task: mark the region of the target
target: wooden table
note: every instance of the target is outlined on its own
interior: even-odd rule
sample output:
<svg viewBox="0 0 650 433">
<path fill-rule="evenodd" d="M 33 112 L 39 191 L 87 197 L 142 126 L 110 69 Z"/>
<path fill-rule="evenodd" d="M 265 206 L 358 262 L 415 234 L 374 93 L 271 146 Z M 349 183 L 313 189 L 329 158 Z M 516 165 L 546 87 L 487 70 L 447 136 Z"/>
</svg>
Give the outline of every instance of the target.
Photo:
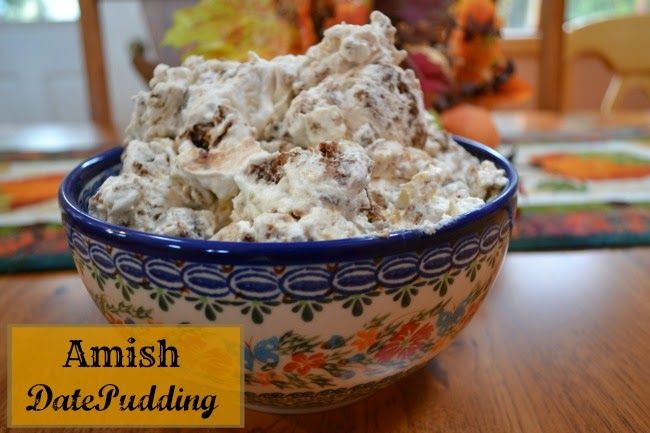
<svg viewBox="0 0 650 433">
<path fill-rule="evenodd" d="M 468 432 L 639 432 L 650 433 L 650 248 L 598 251 L 509 254 L 495 286 L 473 320 L 452 345 L 421 370 L 365 400 L 347 407 L 319 414 L 292 416 L 279 416 L 246 411 L 246 432 Z M 0 348 L 0 370 L 4 371 L 6 354 L 5 325 L 12 323 L 103 323 L 103 319 L 74 272 L 0 276 L 0 322 L 2 326 Z M 182 432 L 186 430 L 162 430 L 124 429 L 129 432 Z M 6 379 L 3 373 L 0 377 L 0 395 L 5 395 Z M 16 433 L 31 433 L 48 430 L 10 429 Z M 58 430 L 58 432 L 87 432 L 91 429 Z M 0 426 L 6 426 L 4 407 Z"/>
<path fill-rule="evenodd" d="M 650 248 L 544 253 L 510 253 L 495 286 L 473 320 L 452 345 L 421 370 L 365 400 L 344 408 L 318 414 L 293 416 L 279 416 L 246 411 L 246 431 L 255 432 L 522 432 L 568 432 L 650 432 Z M 6 325 L 12 323 L 105 323 L 74 272 L 0 276 L 0 397 L 6 394 Z M 503 136 L 513 142 L 526 134 L 544 131 L 568 131 L 601 128 L 650 126 L 650 113 L 626 113 L 605 117 L 593 114 L 559 115 L 546 112 L 512 112 L 495 115 Z M 123 432 L 186 432 L 180 429 L 148 430 L 123 428 Z M 31 433 L 50 431 L 46 429 L 10 429 L 16 433 Z M 102 431 L 89 429 L 56 429 L 60 433 Z M 7 422 L 3 404 L 0 413 L 0 433 Z"/>
</svg>

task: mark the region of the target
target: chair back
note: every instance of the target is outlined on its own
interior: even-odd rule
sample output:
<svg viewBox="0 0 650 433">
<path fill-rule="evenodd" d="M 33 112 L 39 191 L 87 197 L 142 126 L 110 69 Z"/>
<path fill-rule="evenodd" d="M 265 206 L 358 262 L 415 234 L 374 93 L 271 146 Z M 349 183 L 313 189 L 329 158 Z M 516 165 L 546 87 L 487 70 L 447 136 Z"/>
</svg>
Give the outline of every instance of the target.
<svg viewBox="0 0 650 433">
<path fill-rule="evenodd" d="M 563 44 L 563 82 L 561 108 L 566 110 L 570 87 L 569 79 L 573 61 L 580 55 L 591 55 L 599 58 L 607 64 L 614 74 L 601 104 L 601 112 L 606 113 L 610 112 L 628 89 L 639 86 L 650 97 L 650 15 L 633 15 L 591 23 L 580 27 L 568 29 L 565 33 Z"/>
<path fill-rule="evenodd" d="M 99 16 L 98 0 L 80 0 L 80 17 L 79 21 L 83 45 L 85 66 L 92 122 L 108 129 L 114 129 L 107 83 L 102 36 L 100 14 Z"/>
</svg>

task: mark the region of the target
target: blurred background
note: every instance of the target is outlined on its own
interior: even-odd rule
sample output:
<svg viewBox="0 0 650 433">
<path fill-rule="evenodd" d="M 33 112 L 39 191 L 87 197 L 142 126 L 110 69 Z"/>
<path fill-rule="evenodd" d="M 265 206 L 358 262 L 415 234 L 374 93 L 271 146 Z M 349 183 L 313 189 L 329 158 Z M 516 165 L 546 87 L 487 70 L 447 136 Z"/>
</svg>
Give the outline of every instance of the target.
<svg viewBox="0 0 650 433">
<path fill-rule="evenodd" d="M 0 51 L 2 58 L 0 69 L 0 123 L 61 122 L 91 122 L 91 95 L 84 57 L 84 38 L 92 38 L 93 30 L 80 27 L 81 9 L 78 0 L 0 0 Z M 191 0 L 97 0 L 98 29 L 100 33 L 102 53 L 94 53 L 103 57 L 110 118 L 118 134 L 123 131 L 130 117 L 132 94 L 145 87 L 145 83 L 131 62 L 130 45 L 135 42 L 142 44 L 147 58 L 153 62 L 179 63 L 180 49 L 161 45 L 165 32 L 172 26 L 172 15 L 175 10 L 197 3 Z M 507 106 L 511 108 L 556 108 L 539 96 L 540 82 L 546 68 L 561 66 L 559 52 L 554 65 L 543 65 L 542 48 L 545 32 L 558 32 L 593 21 L 633 14 L 646 14 L 650 8 L 649 0 L 567 0 L 563 2 L 532 0 L 499 0 L 496 5 L 502 20 L 503 53 L 515 63 L 519 75 L 534 88 L 528 100 Z M 598 110 L 613 73 L 605 62 L 596 55 L 584 55 L 577 59 L 567 80 L 572 83 L 567 109 Z M 650 109 L 650 98 L 639 89 L 634 89 L 623 96 L 620 107 L 627 109 Z M 542 15 L 542 3 L 564 3 L 562 18 Z M 412 3 L 435 9 L 448 2 L 416 1 Z M 649 55 L 638 45 L 639 55 Z"/>
<path fill-rule="evenodd" d="M 0 267 L 0 271 L 43 269 L 71 266 L 54 196 L 62 177 L 84 157 L 120 143 L 132 111 L 131 96 L 146 88 L 156 63 L 178 65 L 188 54 L 243 60 L 250 49 L 267 58 L 286 53 L 301 53 L 321 38 L 324 30 L 338 22 L 365 23 L 371 10 L 378 9 L 388 15 L 398 29 L 397 44 L 409 53 L 404 65 L 414 70 L 421 82 L 428 110 L 451 132 L 479 140 L 498 149 L 512 159 L 521 174 L 521 206 L 512 247 L 516 250 L 559 249 L 650 244 L 650 50 L 650 0 L 374 0 L 0 0 Z"/>
</svg>

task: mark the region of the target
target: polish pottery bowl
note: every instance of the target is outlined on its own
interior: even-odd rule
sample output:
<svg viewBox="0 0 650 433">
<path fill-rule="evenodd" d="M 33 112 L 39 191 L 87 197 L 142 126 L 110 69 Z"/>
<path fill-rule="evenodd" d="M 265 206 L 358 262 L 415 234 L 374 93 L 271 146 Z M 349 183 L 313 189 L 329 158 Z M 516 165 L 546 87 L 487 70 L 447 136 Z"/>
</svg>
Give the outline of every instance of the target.
<svg viewBox="0 0 650 433">
<path fill-rule="evenodd" d="M 508 183 L 497 197 L 479 209 L 454 219 L 432 235 L 416 231 L 396 232 L 385 238 L 369 237 L 329 241 L 285 243 L 249 243 L 206 241 L 157 236 L 109 224 L 88 215 L 88 201 L 106 178 L 119 172 L 121 148 L 110 150 L 88 160 L 71 172 L 62 184 L 59 199 L 70 246 L 79 275 L 102 313 L 110 323 L 188 323 L 241 324 L 244 336 L 245 395 L 247 407 L 276 412 L 299 412 L 321 410 L 353 402 L 400 378 L 438 354 L 471 319 L 493 283 L 506 253 L 516 204 L 517 175 L 506 159 L 488 148 L 458 137 L 457 141 L 479 159 L 492 161 L 506 172 Z"/>
</svg>

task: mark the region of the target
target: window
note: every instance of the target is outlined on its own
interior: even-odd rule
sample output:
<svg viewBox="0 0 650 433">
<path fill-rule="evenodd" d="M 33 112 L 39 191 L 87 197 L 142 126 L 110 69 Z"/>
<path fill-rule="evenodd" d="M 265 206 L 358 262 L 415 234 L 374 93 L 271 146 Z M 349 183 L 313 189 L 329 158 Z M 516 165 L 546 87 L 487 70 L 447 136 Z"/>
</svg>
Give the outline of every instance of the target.
<svg viewBox="0 0 650 433">
<path fill-rule="evenodd" d="M 570 23 L 580 25 L 595 20 L 621 15 L 639 13 L 637 14 L 648 12 L 648 7 L 650 4 L 650 0 L 567 0 L 565 7 L 565 21 Z"/>
<path fill-rule="evenodd" d="M 540 0 L 502 0 L 498 2 L 499 12 L 504 21 L 504 32 L 506 37 L 519 36 L 529 36 L 534 35 L 537 31 L 539 24 Z"/>
<path fill-rule="evenodd" d="M 79 20 L 79 6 L 77 0 L 0 0 L 0 23 L 4 22 L 21 23 L 46 22 L 67 22 Z"/>
<path fill-rule="evenodd" d="M 650 12 L 650 0 L 565 0 L 565 21 L 571 24 L 579 25 L 595 20 L 626 14 L 640 14 Z M 539 26 L 539 15 L 542 0 L 498 0 L 499 11 L 504 21 L 504 37 L 531 36 L 535 34 Z"/>
</svg>

